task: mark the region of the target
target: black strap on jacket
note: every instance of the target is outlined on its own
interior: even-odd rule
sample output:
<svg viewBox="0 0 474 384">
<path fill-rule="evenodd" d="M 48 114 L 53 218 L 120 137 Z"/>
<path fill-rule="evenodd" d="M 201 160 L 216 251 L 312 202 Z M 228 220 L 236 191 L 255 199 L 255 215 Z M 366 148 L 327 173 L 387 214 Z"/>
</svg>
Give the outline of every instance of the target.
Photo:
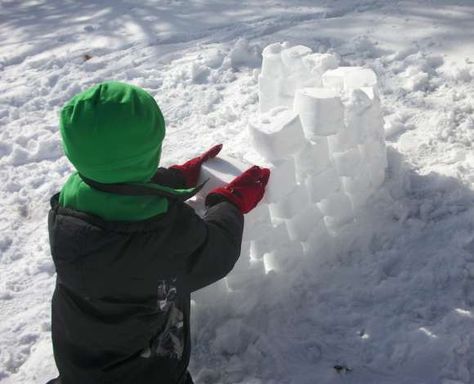
<svg viewBox="0 0 474 384">
<path fill-rule="evenodd" d="M 115 183 L 107 184 L 98 182 L 90 179 L 81 174 L 78 174 L 84 182 L 91 187 L 102 192 L 131 196 L 159 196 L 173 199 L 183 201 L 187 200 L 197 194 L 201 190 L 208 180 L 207 180 L 196 187 L 187 189 L 176 189 L 158 184 L 154 183 Z"/>
</svg>

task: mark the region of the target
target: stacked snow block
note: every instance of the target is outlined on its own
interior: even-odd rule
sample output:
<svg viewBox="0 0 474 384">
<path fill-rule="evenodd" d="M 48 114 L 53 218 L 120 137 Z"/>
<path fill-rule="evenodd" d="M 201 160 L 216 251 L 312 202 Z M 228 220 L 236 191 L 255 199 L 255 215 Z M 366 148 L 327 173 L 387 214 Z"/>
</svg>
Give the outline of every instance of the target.
<svg viewBox="0 0 474 384">
<path fill-rule="evenodd" d="M 303 46 L 288 47 L 287 44 L 283 44 L 276 43 L 268 46 L 262 52 L 263 60 L 261 73 L 259 76 L 259 90 L 260 112 L 264 113 L 277 106 L 286 106 L 292 109 L 295 90 L 305 87 L 321 86 L 321 76 L 327 69 L 337 68 L 337 60 L 333 55 L 325 54 L 313 54 L 310 48 Z"/>
<path fill-rule="evenodd" d="M 264 49 L 262 69 L 259 79 L 260 112 L 251 120 L 248 130 L 251 142 L 245 163 L 232 158 L 214 159 L 204 164 L 201 180 L 211 179 L 201 193 L 204 197 L 210 189 L 227 183 L 254 163 L 271 168 L 271 174 L 264 200 L 246 216 L 241 257 L 233 271 L 225 280 L 228 292 L 245 288 L 258 274 L 283 271 L 306 256 L 329 250 L 342 227 L 354 221 L 358 211 L 364 207 L 370 197 L 383 183 L 387 164 L 381 108 L 377 88 L 377 78 L 372 70 L 359 67 L 338 67 L 337 58 L 330 54 L 313 53 L 309 48 L 302 46 L 289 47 L 285 44 L 272 44 Z"/>
<path fill-rule="evenodd" d="M 294 254 L 313 252 L 329 237 L 334 237 L 343 225 L 353 222 L 358 210 L 365 205 L 370 197 L 383 183 L 387 164 L 382 115 L 377 86 L 377 77 L 372 70 L 360 67 L 338 67 L 338 60 L 334 55 L 314 53 L 306 46 L 290 46 L 277 43 L 266 47 L 263 52 L 262 70 L 259 79 L 260 114 L 249 125 L 249 132 L 254 148 L 270 165 L 272 172 L 266 195 L 272 225 L 284 225 L 292 246 Z M 276 256 L 268 257 L 272 264 L 284 265 L 283 260 L 275 261 Z M 269 249 L 258 249 L 258 252 L 265 252 Z"/>
</svg>

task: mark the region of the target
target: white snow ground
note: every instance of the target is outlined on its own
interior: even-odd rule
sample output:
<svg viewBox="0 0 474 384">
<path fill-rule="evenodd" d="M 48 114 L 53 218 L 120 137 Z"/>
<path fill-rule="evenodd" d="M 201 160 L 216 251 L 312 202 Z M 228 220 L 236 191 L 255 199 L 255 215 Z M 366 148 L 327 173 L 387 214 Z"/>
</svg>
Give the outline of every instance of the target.
<svg viewBox="0 0 474 384">
<path fill-rule="evenodd" d="M 61 152 L 57 123 L 59 107 L 75 93 L 97 82 L 112 79 L 126 81 L 144 87 L 156 97 L 167 119 L 168 132 L 163 155 L 165 165 L 182 161 L 217 142 L 225 142 L 225 152 L 241 159 L 248 150 L 247 122 L 257 110 L 257 80 L 261 49 L 269 43 L 280 41 L 306 45 L 316 51 L 338 54 L 341 64 L 368 66 L 379 76 L 389 158 L 387 182 L 362 213 L 357 225 L 340 235 L 335 253 L 323 254 L 284 271 L 250 277 L 247 286 L 231 300 L 195 306 L 193 314 L 193 356 L 191 370 L 198 383 L 297 383 L 389 383 L 463 384 L 474 383 L 474 158 L 471 144 L 474 138 L 474 2 L 467 0 L 383 1 L 379 0 L 179 1 L 0 1 L 0 210 L 0 383 L 42 383 L 56 374 L 50 344 L 49 302 L 56 277 L 49 253 L 46 225 L 49 196 L 58 190 L 72 169 Z M 346 365 L 352 371 L 338 374 L 333 365 Z M 212 288 L 203 294 L 212 297 Z"/>
</svg>

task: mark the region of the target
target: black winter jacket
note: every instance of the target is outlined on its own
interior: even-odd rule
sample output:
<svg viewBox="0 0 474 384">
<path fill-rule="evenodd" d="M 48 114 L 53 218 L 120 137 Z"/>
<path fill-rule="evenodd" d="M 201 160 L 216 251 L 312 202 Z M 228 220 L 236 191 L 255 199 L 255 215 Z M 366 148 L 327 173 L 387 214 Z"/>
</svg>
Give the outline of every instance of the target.
<svg viewBox="0 0 474 384">
<path fill-rule="evenodd" d="M 137 384 L 175 384 L 184 382 L 190 355 L 190 293 L 214 282 L 225 276 L 232 268 L 239 256 L 243 229 L 243 216 L 235 206 L 225 201 L 219 201 L 208 207 L 205 217 L 201 218 L 185 203 L 172 200 L 166 213 L 138 222 L 106 221 L 96 216 L 59 206 L 57 194 L 52 197 L 49 218 L 49 230 L 51 250 L 57 273 L 57 282 L 52 301 L 52 333 L 54 353 L 62 384 L 130 383 Z M 181 182 L 174 174 L 161 168 L 154 180 L 178 188 Z"/>
</svg>

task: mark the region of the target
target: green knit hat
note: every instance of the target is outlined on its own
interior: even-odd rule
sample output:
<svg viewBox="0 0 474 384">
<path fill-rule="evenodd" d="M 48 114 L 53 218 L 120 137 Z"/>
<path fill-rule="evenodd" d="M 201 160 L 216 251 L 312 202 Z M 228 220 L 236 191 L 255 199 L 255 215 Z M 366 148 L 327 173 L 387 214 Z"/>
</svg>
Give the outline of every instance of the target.
<svg viewBox="0 0 474 384">
<path fill-rule="evenodd" d="M 159 163 L 162 143 L 165 135 L 165 124 L 163 116 L 154 98 L 141 88 L 118 82 L 104 82 L 88 89 L 72 98 L 62 109 L 60 120 L 60 130 L 62 137 L 65 154 L 77 170 L 81 174 L 92 180 L 103 183 L 148 182 L 155 173 Z"/>
</svg>

